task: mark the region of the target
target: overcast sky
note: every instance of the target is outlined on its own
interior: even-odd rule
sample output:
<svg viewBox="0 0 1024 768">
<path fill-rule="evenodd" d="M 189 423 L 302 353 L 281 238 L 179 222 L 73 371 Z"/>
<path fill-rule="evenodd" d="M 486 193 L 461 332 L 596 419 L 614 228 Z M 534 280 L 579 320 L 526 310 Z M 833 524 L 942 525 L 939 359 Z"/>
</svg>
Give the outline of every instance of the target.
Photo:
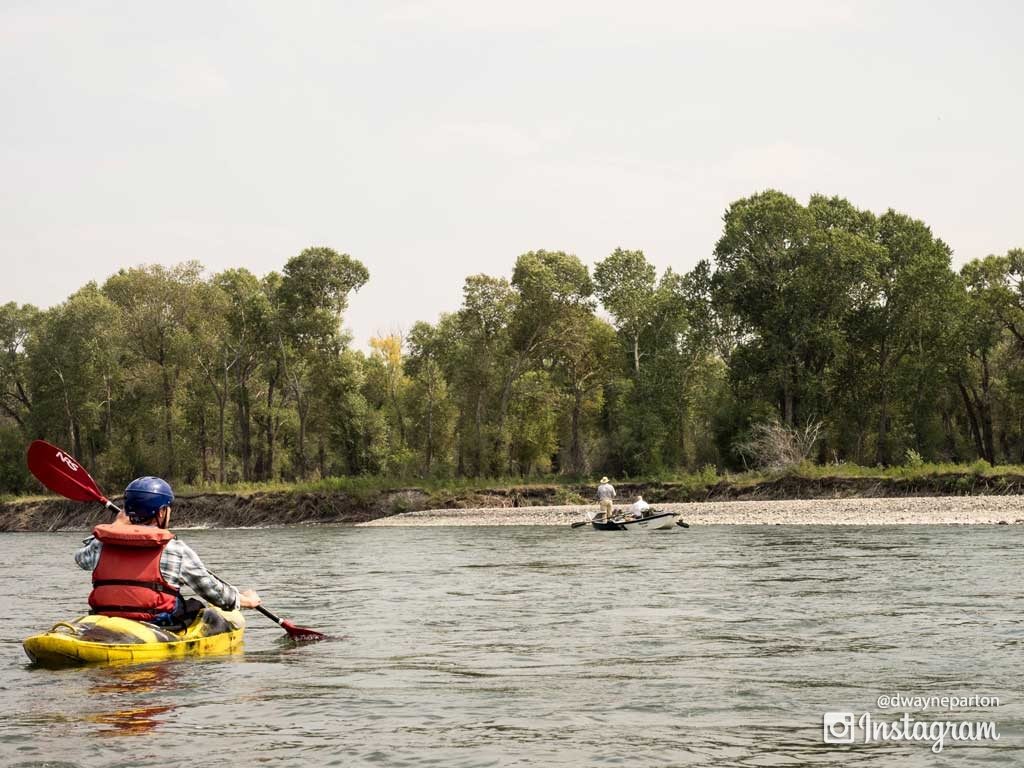
<svg viewBox="0 0 1024 768">
<path fill-rule="evenodd" d="M 479 272 L 509 275 L 517 254 L 538 248 L 569 250 L 591 265 L 618 246 L 643 250 L 658 267 L 684 271 L 710 256 L 729 202 L 771 186 L 805 201 L 814 191 L 838 195 L 878 212 L 892 207 L 922 219 L 955 250 L 955 263 L 1024 245 L 1024 83 L 1023 4 L 1012 2 L 866 2 L 818 0 L 663 2 L 576 0 L 230 3 L 0 2 L 0 252 L 5 270 L 0 301 L 56 304 L 89 280 L 101 281 L 121 267 L 197 259 L 211 271 L 240 266 L 265 275 L 308 245 L 327 245 L 363 261 L 372 280 L 353 299 L 345 321 L 361 347 L 375 333 L 400 330 L 458 307 L 464 277 Z"/>
</svg>

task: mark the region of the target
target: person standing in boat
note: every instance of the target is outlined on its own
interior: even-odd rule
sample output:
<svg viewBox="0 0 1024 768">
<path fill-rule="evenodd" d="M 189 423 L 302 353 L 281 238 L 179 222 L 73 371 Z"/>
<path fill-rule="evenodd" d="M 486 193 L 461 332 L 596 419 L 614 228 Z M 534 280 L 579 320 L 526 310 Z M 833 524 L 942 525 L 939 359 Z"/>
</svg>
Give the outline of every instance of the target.
<svg viewBox="0 0 1024 768">
<path fill-rule="evenodd" d="M 125 490 L 123 510 L 111 524 L 98 525 L 75 555 L 75 561 L 82 569 L 92 571 L 93 588 L 88 600 L 92 613 L 121 617 L 168 626 L 187 625 L 204 606 L 199 600 L 181 598 L 180 589 L 186 585 L 207 602 L 225 610 L 256 607 L 261 603 L 258 594 L 251 590 L 241 591 L 210 573 L 193 549 L 167 530 L 174 496 L 170 485 L 160 478 L 146 476 L 132 481 Z"/>
<path fill-rule="evenodd" d="M 597 495 L 601 512 L 604 520 L 611 520 L 613 509 L 613 501 L 616 496 L 616 492 L 614 488 L 610 483 L 608 477 L 602 477 L 599 485 L 597 489 Z"/>
</svg>

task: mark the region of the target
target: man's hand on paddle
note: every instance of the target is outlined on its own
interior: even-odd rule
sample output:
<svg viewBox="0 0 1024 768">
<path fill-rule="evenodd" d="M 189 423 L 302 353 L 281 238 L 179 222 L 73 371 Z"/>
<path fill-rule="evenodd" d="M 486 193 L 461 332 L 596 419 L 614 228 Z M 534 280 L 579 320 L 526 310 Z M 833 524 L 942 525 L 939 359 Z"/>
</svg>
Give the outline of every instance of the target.
<svg viewBox="0 0 1024 768">
<path fill-rule="evenodd" d="M 261 600 L 258 594 L 253 590 L 247 590 L 239 592 L 240 602 L 240 608 L 254 608 L 261 604 Z"/>
</svg>

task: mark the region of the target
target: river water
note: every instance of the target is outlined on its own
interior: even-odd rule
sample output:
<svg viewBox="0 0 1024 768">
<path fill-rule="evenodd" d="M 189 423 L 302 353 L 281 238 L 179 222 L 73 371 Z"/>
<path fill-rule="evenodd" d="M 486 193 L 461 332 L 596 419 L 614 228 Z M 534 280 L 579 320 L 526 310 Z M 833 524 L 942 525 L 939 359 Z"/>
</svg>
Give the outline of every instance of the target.
<svg viewBox="0 0 1024 768">
<path fill-rule="evenodd" d="M 546 527 L 458 528 L 316 528 L 180 532 L 214 571 L 261 592 L 268 609 L 339 638 L 295 647 L 265 618 L 250 612 L 244 654 L 142 666 L 51 671 L 29 667 L 20 639 L 82 612 L 89 579 L 70 559 L 80 534 L 0 534 L 0 766 L 104 767 L 148 765 L 623 766 L 900 766 L 1024 765 L 1024 596 L 1024 526 L 935 527 L 708 526 L 640 536 Z M 824 745 L 822 723 L 824 712 L 868 713 L 877 720 L 994 721 L 1000 740 L 950 743 L 935 754 L 930 742 Z M 1000 702 L 916 712 L 913 705 L 881 710 L 876 699 L 887 696 L 992 696 Z"/>
</svg>

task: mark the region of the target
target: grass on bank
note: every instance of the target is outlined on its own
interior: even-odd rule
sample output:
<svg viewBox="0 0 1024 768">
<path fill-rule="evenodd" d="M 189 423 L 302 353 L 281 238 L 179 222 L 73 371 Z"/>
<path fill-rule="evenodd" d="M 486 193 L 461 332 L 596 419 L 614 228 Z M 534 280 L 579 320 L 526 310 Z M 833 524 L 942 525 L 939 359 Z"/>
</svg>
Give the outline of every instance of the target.
<svg viewBox="0 0 1024 768">
<path fill-rule="evenodd" d="M 1024 475 L 1024 465 L 1004 464 L 993 466 L 981 459 L 969 464 L 920 462 L 912 465 L 882 466 L 866 466 L 843 462 L 830 464 L 817 464 L 807 461 L 786 469 L 773 471 L 751 470 L 743 472 L 718 474 L 710 464 L 697 473 L 672 474 L 658 477 L 657 482 L 710 485 L 724 480 L 740 488 L 789 477 L 808 480 L 821 480 L 827 478 L 862 478 L 884 480 L 917 480 L 951 475 L 967 477 L 999 477 Z"/>
<path fill-rule="evenodd" d="M 984 477 L 1024 476 L 1024 465 L 991 465 L 982 459 L 969 464 L 929 463 L 884 467 L 871 467 L 848 463 L 824 464 L 805 462 L 785 470 L 771 471 L 753 470 L 735 473 L 719 473 L 713 465 L 707 465 L 697 472 L 681 473 L 668 473 L 639 477 L 614 477 L 611 482 L 639 485 L 650 484 L 669 484 L 695 490 L 725 482 L 738 487 L 747 487 L 788 477 L 813 481 L 828 478 L 851 478 L 919 480 L 941 476 Z M 582 486 L 597 486 L 599 474 L 592 477 L 548 476 L 482 478 L 400 478 L 377 476 L 332 477 L 301 482 L 210 484 L 202 486 L 183 486 L 180 494 L 219 493 L 248 494 L 262 492 L 314 492 L 343 493 L 357 497 L 370 497 L 377 493 L 407 489 L 418 489 L 428 493 L 454 494 L 536 486 L 561 486 L 568 490 Z"/>
<path fill-rule="evenodd" d="M 312 480 L 288 482 L 282 481 L 234 483 L 209 483 L 202 485 L 180 485 L 180 495 L 187 495 L 207 493 L 227 493 L 243 495 L 270 492 L 299 492 L 344 493 L 357 496 L 404 489 L 418 489 L 429 493 L 440 492 L 468 492 L 538 485 L 574 485 L 578 483 L 578 479 L 559 476 L 552 476 L 481 478 L 429 478 L 377 476 L 360 475 L 329 477 Z"/>
<path fill-rule="evenodd" d="M 172 483 L 177 497 L 186 497 L 207 494 L 227 494 L 245 496 L 261 493 L 342 493 L 357 499 L 370 499 L 380 493 L 414 488 L 430 494 L 445 494 L 454 495 L 492 490 L 536 486 L 558 486 L 568 488 L 591 480 L 562 476 L 502 477 L 478 478 L 425 478 L 357 475 L 331 477 L 299 481 L 279 481 L 224 483 L 213 482 L 201 484 Z M 34 493 L 21 495 L 0 494 L 0 503 L 52 499 L 52 495 Z M 108 489 L 112 499 L 120 496 L 119 489 Z"/>
<path fill-rule="evenodd" d="M 548 476 L 486 478 L 401 478 L 378 476 L 345 476 L 295 482 L 210 483 L 203 485 L 176 485 L 176 494 L 182 497 L 219 493 L 245 496 L 260 493 L 341 493 L 358 500 L 370 500 L 382 493 L 415 488 L 429 494 L 453 496 L 514 488 L 557 486 L 570 504 L 581 487 L 596 486 L 599 474 L 592 477 Z M 653 484 L 670 484 L 695 492 L 725 482 L 737 488 L 745 488 L 785 478 L 813 481 L 829 478 L 863 478 L 883 480 L 921 480 L 942 476 L 958 476 L 966 479 L 1024 476 L 1024 465 L 991 465 L 980 459 L 970 464 L 930 463 L 884 467 L 870 467 L 847 463 L 821 465 L 805 462 L 785 470 L 767 471 L 754 470 L 736 473 L 719 473 L 711 464 L 691 473 L 667 473 L 641 477 L 613 477 L 612 482 L 636 485 Z M 51 497 L 32 494 L 23 496 L 0 495 L 0 502 L 29 501 Z"/>
</svg>

